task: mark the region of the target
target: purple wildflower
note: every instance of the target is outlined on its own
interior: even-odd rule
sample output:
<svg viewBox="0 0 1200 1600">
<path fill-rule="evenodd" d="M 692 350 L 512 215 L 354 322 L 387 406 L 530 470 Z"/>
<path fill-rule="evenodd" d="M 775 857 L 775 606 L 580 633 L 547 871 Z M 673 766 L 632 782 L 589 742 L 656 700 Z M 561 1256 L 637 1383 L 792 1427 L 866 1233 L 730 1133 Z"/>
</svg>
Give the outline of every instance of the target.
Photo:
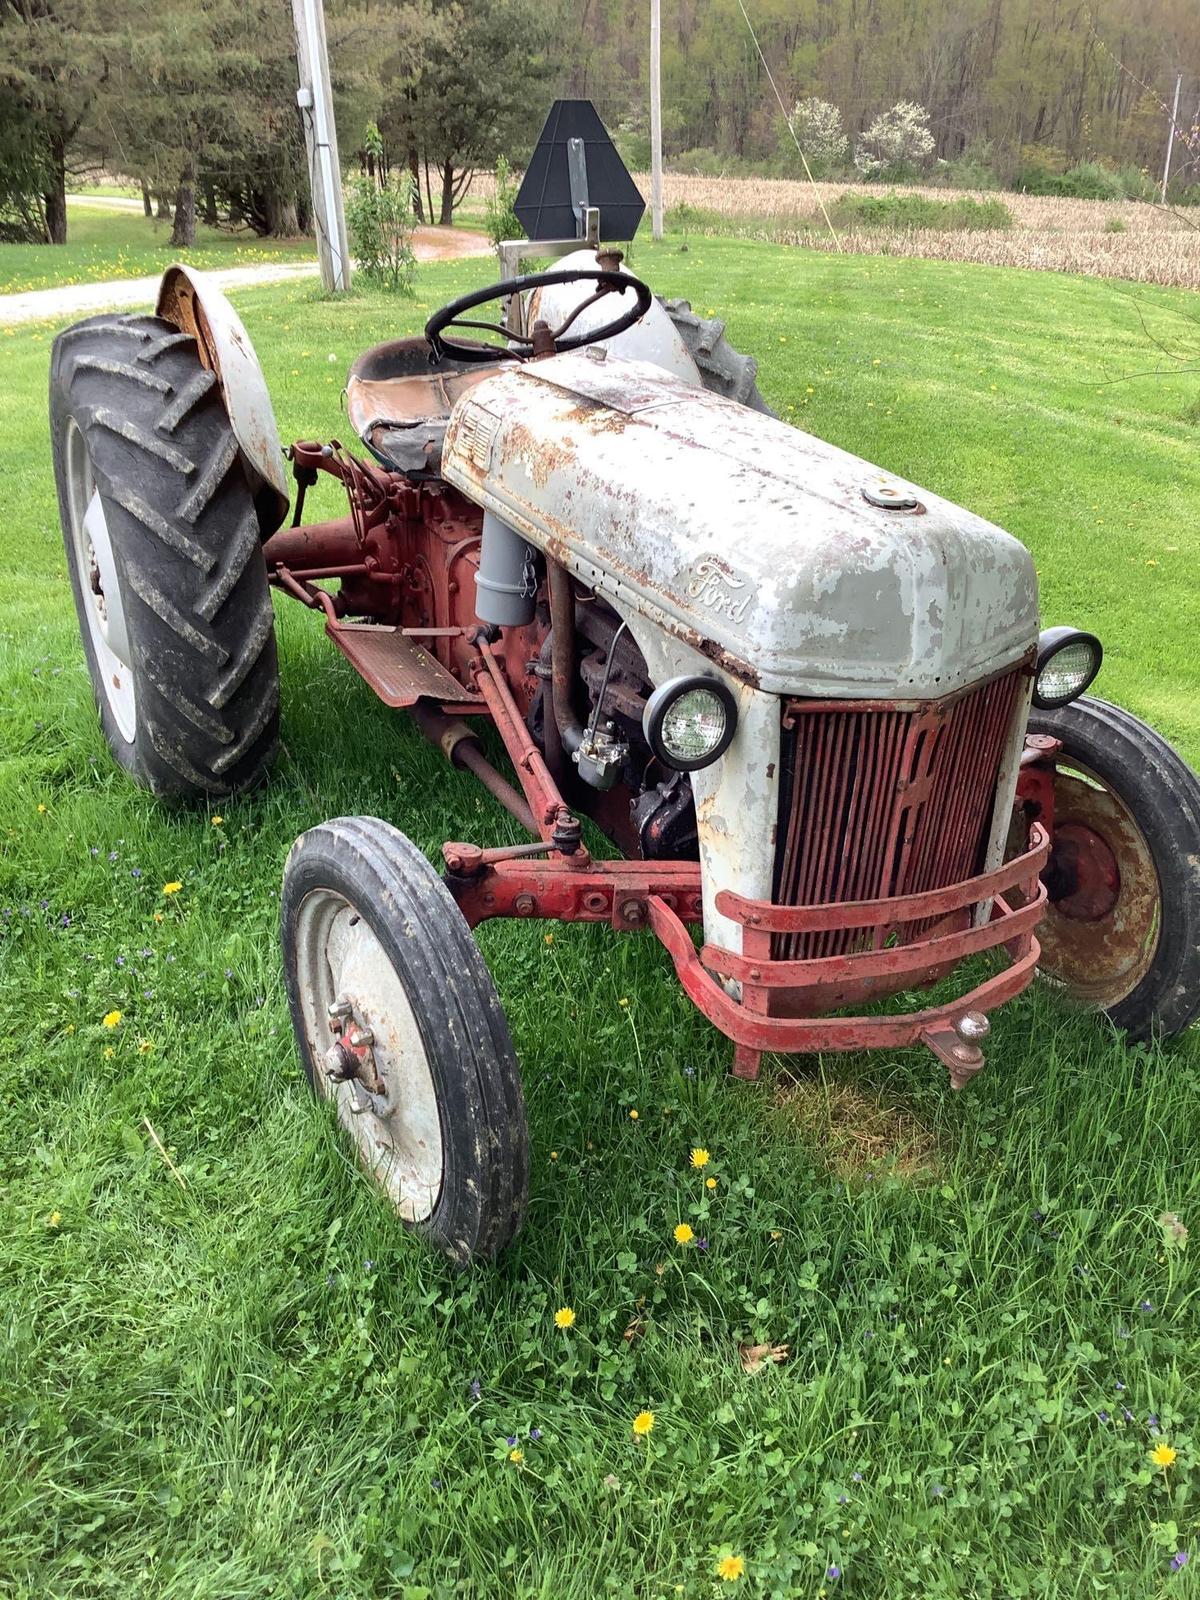
<svg viewBox="0 0 1200 1600">
<path fill-rule="evenodd" d="M 1124 1382 L 1118 1379 L 1115 1383 L 1115 1389 L 1117 1393 L 1122 1393 L 1126 1391 L 1126 1386 Z"/>
<path fill-rule="evenodd" d="M 66 928 L 70 926 L 71 922 L 71 918 L 69 914 L 64 912 L 61 916 L 59 920 L 61 927 Z"/>
<path fill-rule="evenodd" d="M 372 1272 L 375 1268 L 375 1261 L 372 1259 L 368 1259 L 364 1261 L 364 1269 L 368 1272 Z"/>
<path fill-rule="evenodd" d="M 706 1252 L 709 1248 L 709 1241 L 704 1237 L 696 1239 L 696 1249 L 699 1251 Z"/>
<path fill-rule="evenodd" d="M 931 1487 L 930 1492 L 933 1497 L 938 1498 L 944 1497 L 946 1492 L 945 1486 L 940 1483 L 934 1483 Z"/>
<path fill-rule="evenodd" d="M 234 974 L 233 969 L 226 968 L 224 975 L 227 981 L 232 981 Z"/>
<path fill-rule="evenodd" d="M 1122 1407 L 1122 1414 L 1123 1420 L 1127 1423 L 1135 1421 L 1134 1413 L 1127 1407 Z"/>
<path fill-rule="evenodd" d="M 152 949 L 147 947 L 148 948 L 142 948 L 139 952 L 140 957 L 144 959 L 152 957 L 154 953 Z"/>
<path fill-rule="evenodd" d="M 1140 1303 L 1139 1310 L 1144 1313 L 1153 1313 L 1155 1307 L 1149 1299 L 1145 1299 Z"/>
<path fill-rule="evenodd" d="M 100 852 L 98 847 L 93 846 L 89 848 L 89 855 L 94 858 L 99 856 Z"/>
<path fill-rule="evenodd" d="M 841 1576 L 841 1569 L 835 1565 L 830 1565 L 827 1569 L 826 1577 L 831 1581 L 837 1581 Z"/>
<path fill-rule="evenodd" d="M 481 1382 L 477 1378 L 472 1380 L 469 1386 L 469 1395 L 472 1400 L 477 1401 L 481 1398 Z"/>
<path fill-rule="evenodd" d="M 131 875 L 135 880 L 139 879 L 143 876 L 142 869 L 136 867 L 131 870 Z"/>
<path fill-rule="evenodd" d="M 506 1443 L 509 1448 L 515 1448 L 518 1444 L 518 1438 L 514 1435 L 506 1436 Z"/>
<path fill-rule="evenodd" d="M 542 1438 L 542 1431 L 538 1428 L 534 1427 L 530 1429 L 529 1437 L 531 1441 L 536 1443 Z"/>
<path fill-rule="evenodd" d="M 108 859 L 111 862 L 115 862 L 118 858 L 118 852 L 114 850 L 109 852 Z"/>
<path fill-rule="evenodd" d="M 440 1490 L 442 1486 L 442 1481 L 439 1477 L 435 1476 L 430 1479 L 431 1488 L 435 1490 Z"/>
<path fill-rule="evenodd" d="M 863 1475 L 861 1471 L 857 1471 L 852 1474 L 852 1481 L 860 1484 L 863 1480 Z"/>
<path fill-rule="evenodd" d="M 43 898 L 39 902 L 40 909 L 44 911 L 48 909 L 49 903 L 48 899 Z"/>
<path fill-rule="evenodd" d="M 1098 1419 L 1102 1424 L 1106 1424 L 1111 1420 L 1110 1413 L 1106 1410 L 1101 1409 L 1097 1414 Z"/>
<path fill-rule="evenodd" d="M 1178 1550 L 1173 1556 L 1170 1563 L 1170 1570 L 1173 1572 L 1179 1572 L 1187 1565 L 1190 1558 L 1189 1552 L 1182 1550 Z"/>
<path fill-rule="evenodd" d="M 843 1493 L 838 1495 L 837 1502 L 840 1505 L 844 1505 L 848 1503 L 849 1499 L 848 1495 Z"/>
<path fill-rule="evenodd" d="M 1031 1218 L 1034 1223 L 1041 1223 L 1044 1219 L 1044 1212 L 1037 1208 L 1035 1208 L 1031 1213 Z"/>
</svg>

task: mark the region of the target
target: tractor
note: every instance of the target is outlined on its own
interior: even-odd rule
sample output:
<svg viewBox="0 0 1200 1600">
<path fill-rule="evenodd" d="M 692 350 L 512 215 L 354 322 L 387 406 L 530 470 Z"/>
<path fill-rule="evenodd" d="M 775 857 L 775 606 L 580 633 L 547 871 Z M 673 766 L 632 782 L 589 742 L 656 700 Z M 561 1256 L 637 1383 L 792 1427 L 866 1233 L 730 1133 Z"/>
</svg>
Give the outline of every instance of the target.
<svg viewBox="0 0 1200 1600">
<path fill-rule="evenodd" d="M 419 336 L 382 343 L 353 362 L 344 391 L 359 453 L 336 441 L 280 443 L 265 381 L 242 322 L 202 273 L 176 266 L 164 275 L 156 315 L 94 316 L 57 337 L 49 380 L 52 445 L 70 580 L 101 722 L 116 762 L 155 794 L 177 802 L 239 793 L 264 777 L 277 745 L 279 686 L 272 593 L 305 607 L 366 684 L 484 787 L 530 836 L 517 846 L 447 840 L 436 869 L 389 820 L 355 815 L 322 822 L 294 841 L 283 872 L 281 938 L 291 1015 L 304 1072 L 401 1221 L 460 1266 L 494 1257 L 520 1229 L 530 1160 L 521 1079 L 505 1015 L 471 931 L 489 918 L 601 923 L 658 940 L 691 1001 L 732 1044 L 732 1074 L 754 1081 L 763 1055 L 928 1047 L 960 1088 L 981 1068 L 992 1014 L 1042 975 L 1136 1041 L 1178 1035 L 1200 1010 L 1200 784 L 1173 748 L 1134 715 L 1086 694 L 1102 663 L 1093 633 L 1040 623 L 1036 571 L 1027 549 L 997 526 L 778 419 L 758 394 L 756 361 L 731 349 L 721 323 L 656 297 L 613 250 L 584 245 L 546 271 L 509 277 L 440 308 Z M 345 489 L 345 515 L 306 524 L 304 495 L 323 473 Z"/>
</svg>

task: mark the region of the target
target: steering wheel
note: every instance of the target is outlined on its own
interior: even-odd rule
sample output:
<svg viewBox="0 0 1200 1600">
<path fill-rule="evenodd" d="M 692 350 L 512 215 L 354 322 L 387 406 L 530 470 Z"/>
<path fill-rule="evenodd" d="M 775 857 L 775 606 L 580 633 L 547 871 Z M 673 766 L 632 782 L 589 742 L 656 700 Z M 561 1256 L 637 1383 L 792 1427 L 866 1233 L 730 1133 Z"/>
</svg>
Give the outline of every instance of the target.
<svg viewBox="0 0 1200 1600">
<path fill-rule="evenodd" d="M 531 354 L 542 354 L 542 342 L 548 339 L 555 353 L 576 349 L 623 332 L 645 315 L 652 301 L 652 292 L 646 284 L 634 276 L 616 271 L 580 269 L 529 274 L 505 280 L 453 300 L 432 315 L 424 328 L 433 363 L 448 355 L 467 362 L 481 363 L 501 359 L 524 360 Z M 496 323 L 466 319 L 463 314 L 482 304 L 541 287 L 582 281 L 596 283 L 595 292 L 575 307 L 565 321 L 555 331 L 536 325 L 533 334 L 519 334 Z M 597 329 L 564 339 L 563 335 L 581 312 L 608 294 L 633 288 L 637 297 L 634 307 Z M 496 333 L 520 348 L 514 349 L 474 340 L 458 340 L 442 337 L 450 327 L 477 329 Z"/>
</svg>

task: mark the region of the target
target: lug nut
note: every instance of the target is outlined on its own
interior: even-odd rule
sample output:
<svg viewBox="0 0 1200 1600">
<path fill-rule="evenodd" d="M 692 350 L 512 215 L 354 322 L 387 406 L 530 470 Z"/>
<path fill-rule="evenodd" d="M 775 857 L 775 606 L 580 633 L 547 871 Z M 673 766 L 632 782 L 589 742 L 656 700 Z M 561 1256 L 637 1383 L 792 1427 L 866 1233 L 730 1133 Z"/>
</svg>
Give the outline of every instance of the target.
<svg viewBox="0 0 1200 1600">
<path fill-rule="evenodd" d="M 535 899 L 531 894 L 523 893 L 516 897 L 514 904 L 514 910 L 518 916 L 526 917 L 532 915 L 536 907 Z"/>
<path fill-rule="evenodd" d="M 345 997 L 338 996 L 328 1007 L 328 1017 L 331 1022 L 338 1022 L 343 1021 L 352 1014 L 352 1005 Z"/>
<path fill-rule="evenodd" d="M 374 1035 L 370 1029 L 356 1029 L 350 1034 L 349 1043 L 354 1049 L 368 1048 L 374 1044 Z"/>
</svg>

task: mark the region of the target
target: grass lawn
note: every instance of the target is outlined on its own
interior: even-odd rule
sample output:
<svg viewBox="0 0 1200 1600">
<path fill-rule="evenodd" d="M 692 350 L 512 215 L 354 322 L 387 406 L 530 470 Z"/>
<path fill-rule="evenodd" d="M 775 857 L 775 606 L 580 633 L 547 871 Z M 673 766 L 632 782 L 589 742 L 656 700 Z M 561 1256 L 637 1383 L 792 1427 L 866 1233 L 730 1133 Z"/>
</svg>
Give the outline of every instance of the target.
<svg viewBox="0 0 1200 1600">
<path fill-rule="evenodd" d="M 1200 1221 L 1200 1047 L 1195 1036 L 1168 1052 L 1128 1051 L 1100 1025 L 1038 990 L 996 1017 L 986 1073 L 957 1097 L 930 1056 L 913 1051 L 769 1066 L 758 1089 L 726 1080 L 729 1049 L 692 1011 L 655 943 L 594 928 L 491 927 L 482 934 L 523 1064 L 534 1151 L 531 1209 L 524 1234 L 496 1269 L 456 1278 L 405 1235 L 356 1173 L 300 1079 L 279 970 L 275 921 L 281 864 L 295 834 L 345 811 L 388 816 L 432 853 L 443 838 L 513 839 L 504 814 L 374 699 L 299 607 L 280 606 L 284 751 L 270 786 L 215 813 L 166 813 L 116 774 L 94 718 L 65 576 L 44 419 L 50 329 L 22 327 L 1 338 L 5 587 L 0 635 L 0 907 L 2 1270 L 0 1592 L 14 1600 L 141 1595 L 187 1600 L 600 1596 L 1133 1597 L 1197 1593 L 1200 1348 L 1194 1256 L 1164 1243 L 1160 1213 Z M 1149 718 L 1200 762 L 1199 464 L 1190 377 L 1109 382 L 1157 364 L 1146 333 L 1186 340 L 1191 298 L 1180 292 L 976 267 L 821 255 L 717 239 L 636 249 L 636 267 L 660 290 L 728 315 L 736 343 L 761 353 L 763 391 L 787 417 L 1008 525 L 1037 553 L 1047 619 L 1096 628 L 1109 647 L 1100 690 Z M 481 259 L 419 269 L 419 303 L 321 302 L 310 287 L 252 291 L 238 301 L 266 368 L 285 440 L 344 431 L 337 398 L 350 357 L 492 272 Z M 739 1341 L 787 1344 L 792 1359 L 746 1375 Z M 746 1559 L 735 1585 L 714 1576 L 725 1554 Z M 1179 1452 L 1168 1471 L 1148 1455 L 1163 1440 Z M 187 1184 L 180 1186 L 151 1141 L 152 1126 Z M 674 1245 L 681 1219 L 710 1247 Z M 657 1421 L 639 1442 L 630 1422 L 645 1407 Z M 578 1312 L 569 1334 L 552 1325 L 562 1304 Z M 327 490 L 307 514 L 337 514 Z"/>
<path fill-rule="evenodd" d="M 249 230 L 232 235 L 197 223 L 195 248 L 186 251 L 170 245 L 171 223 L 108 207 L 89 207 L 73 204 L 68 207 L 68 242 L 65 246 L 0 244 L 0 294 L 18 293 L 59 286 L 137 277 L 162 272 L 172 261 L 183 260 L 202 269 L 250 266 L 268 262 L 314 258 L 316 246 L 308 239 L 282 240 L 260 239 Z"/>
</svg>

